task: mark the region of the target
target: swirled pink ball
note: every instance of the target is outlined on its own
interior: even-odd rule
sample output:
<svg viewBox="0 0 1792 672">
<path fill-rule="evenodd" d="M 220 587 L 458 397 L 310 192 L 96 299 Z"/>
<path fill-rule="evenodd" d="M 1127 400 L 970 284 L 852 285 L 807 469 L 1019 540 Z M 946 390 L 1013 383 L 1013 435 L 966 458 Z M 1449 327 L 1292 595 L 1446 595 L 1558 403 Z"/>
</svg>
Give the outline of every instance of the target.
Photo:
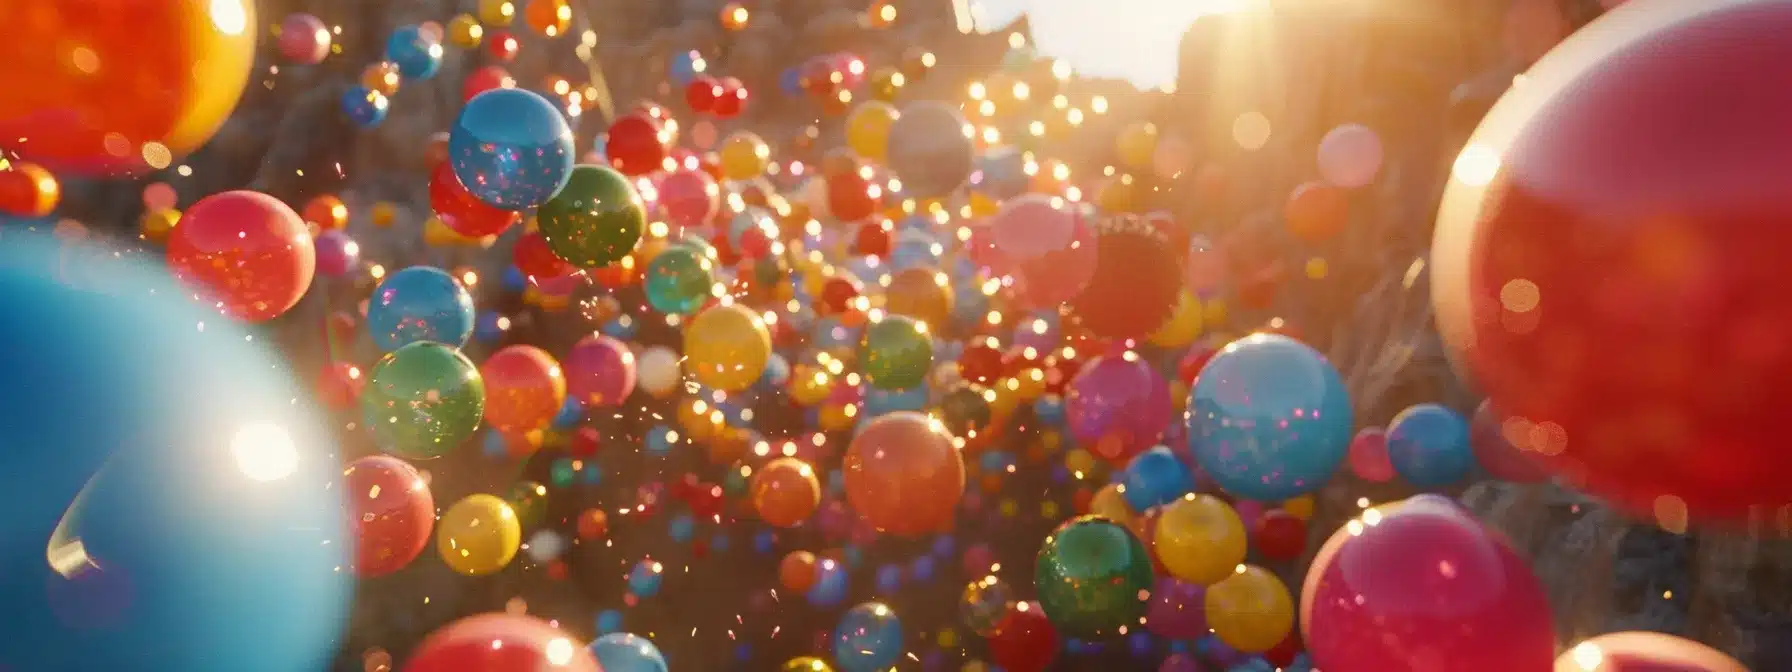
<svg viewBox="0 0 1792 672">
<path fill-rule="evenodd" d="M 623 343 L 607 336 L 592 334 L 575 343 L 563 360 L 569 398 L 578 400 L 590 407 L 598 408 L 615 406 L 621 403 L 633 392 L 636 382 L 636 367 L 634 355 Z"/>
<path fill-rule="evenodd" d="M 319 63 L 329 54 L 333 38 L 331 33 L 322 20 L 315 16 L 307 13 L 294 13 L 287 16 L 282 23 L 278 43 L 279 50 L 285 59 L 295 64 L 308 65 Z"/>
<path fill-rule="evenodd" d="M 1156 444 L 1170 421 L 1173 411 L 1166 382 L 1148 363 L 1131 352 L 1099 356 L 1089 362 L 1066 387 L 1066 409 L 1069 427 L 1073 436 L 1080 444 L 1115 465 L 1123 465 L 1133 456 Z"/>
</svg>

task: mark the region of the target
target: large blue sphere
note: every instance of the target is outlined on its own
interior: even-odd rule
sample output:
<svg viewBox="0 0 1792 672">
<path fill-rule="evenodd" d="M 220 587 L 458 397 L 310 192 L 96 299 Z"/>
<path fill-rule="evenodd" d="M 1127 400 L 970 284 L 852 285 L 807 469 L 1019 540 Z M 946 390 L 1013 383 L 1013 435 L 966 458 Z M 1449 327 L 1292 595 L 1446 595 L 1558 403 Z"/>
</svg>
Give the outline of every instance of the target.
<svg viewBox="0 0 1792 672">
<path fill-rule="evenodd" d="M 1280 501 L 1316 490 L 1328 480 L 1346 455 L 1353 430 L 1352 408 L 1338 372 L 1324 356 L 1301 342 L 1279 335 L 1256 334 L 1227 345 L 1206 365 L 1193 387 L 1186 414 L 1188 442 L 1196 462 L 1228 493 L 1259 501 Z"/>
<path fill-rule="evenodd" d="M 244 329 L 189 301 L 163 270 L 134 258 L 82 253 L 26 229 L 7 229 L 0 257 L 0 422 L 7 444 L 0 457 L 0 622 L 0 665 L 15 670 L 143 670 L 307 672 L 327 668 L 336 651 L 350 596 L 339 465 L 332 438 L 312 409 L 293 400 L 309 398 L 285 373 L 283 363 Z"/>
<path fill-rule="evenodd" d="M 428 79 L 434 76 L 439 70 L 443 55 L 443 48 L 438 40 L 424 34 L 420 27 L 412 25 L 398 28 L 389 36 L 386 48 L 386 59 L 396 65 L 401 75 L 407 79 L 417 80 Z"/>
<path fill-rule="evenodd" d="M 842 672 L 877 672 L 888 669 L 898 660 L 904 648 L 901 622 L 893 610 L 881 603 L 867 602 L 856 606 L 846 612 L 837 625 L 834 635 L 834 655 L 837 665 Z"/>
<path fill-rule="evenodd" d="M 466 103 L 450 131 L 449 152 L 452 169 L 469 192 L 484 203 L 500 209 L 518 211 L 544 203 L 565 187 L 573 167 L 575 154 L 572 131 L 559 108 L 539 94 L 527 90 L 502 88 L 485 91 Z"/>
<path fill-rule="evenodd" d="M 1469 425 L 1461 415 L 1446 407 L 1432 403 L 1414 405 L 1396 415 L 1387 427 L 1386 442 L 1390 461 L 1395 470 L 1403 479 L 1420 488 L 1433 488 L 1455 484 L 1467 478 L 1477 461 L 1471 447 Z"/>
<path fill-rule="evenodd" d="M 369 300 L 367 314 L 367 327 L 374 342 L 382 351 L 390 352 L 413 342 L 430 341 L 458 348 L 464 345 L 472 335 L 475 325 L 475 312 L 472 298 L 461 283 L 442 270 L 431 267 L 415 266 L 400 270 L 386 277 L 376 288 Z"/>
</svg>

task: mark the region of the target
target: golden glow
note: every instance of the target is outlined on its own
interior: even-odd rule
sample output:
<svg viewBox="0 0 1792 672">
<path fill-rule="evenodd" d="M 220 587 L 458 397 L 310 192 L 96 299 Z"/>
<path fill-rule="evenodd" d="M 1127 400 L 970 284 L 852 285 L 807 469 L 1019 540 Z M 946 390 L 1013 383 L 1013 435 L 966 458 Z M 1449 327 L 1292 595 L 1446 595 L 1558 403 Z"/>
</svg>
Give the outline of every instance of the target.
<svg viewBox="0 0 1792 672">
<path fill-rule="evenodd" d="M 290 435 L 285 429 L 271 424 L 257 423 L 241 427 L 230 441 L 230 450 L 241 472 L 252 480 L 266 482 L 283 479 L 296 471 L 299 458 L 298 451 Z"/>
</svg>

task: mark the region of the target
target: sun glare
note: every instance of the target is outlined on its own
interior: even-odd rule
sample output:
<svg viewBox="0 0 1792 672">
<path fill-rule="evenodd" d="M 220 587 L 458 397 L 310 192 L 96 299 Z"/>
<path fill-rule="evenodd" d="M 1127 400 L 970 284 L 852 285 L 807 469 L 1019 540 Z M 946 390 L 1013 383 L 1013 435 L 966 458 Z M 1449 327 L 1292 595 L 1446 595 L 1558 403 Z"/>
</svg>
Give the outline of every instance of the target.
<svg viewBox="0 0 1792 672">
<path fill-rule="evenodd" d="M 1174 85 L 1180 40 L 1190 24 L 1200 16 L 1241 11 L 1262 0 L 1111 0 L 1102 3 L 1085 0 L 969 0 L 969 11 L 979 32 L 1001 31 L 1024 15 L 1030 18 L 1031 44 L 1044 56 L 1063 59 L 1078 72 L 1092 76 L 1122 78 L 1143 89 Z"/>
</svg>

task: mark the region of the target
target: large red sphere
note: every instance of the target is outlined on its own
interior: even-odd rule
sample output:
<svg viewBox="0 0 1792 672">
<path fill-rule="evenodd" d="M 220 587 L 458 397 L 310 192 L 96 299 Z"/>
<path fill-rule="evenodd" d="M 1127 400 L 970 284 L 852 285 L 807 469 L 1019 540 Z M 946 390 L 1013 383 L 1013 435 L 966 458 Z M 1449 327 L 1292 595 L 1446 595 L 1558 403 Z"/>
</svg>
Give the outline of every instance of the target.
<svg viewBox="0 0 1792 672">
<path fill-rule="evenodd" d="M 268 195 L 251 191 L 228 191 L 206 197 L 190 207 L 169 235 L 166 252 L 167 262 L 174 275 L 204 301 L 215 304 L 224 314 L 248 322 L 263 322 L 285 313 L 298 303 L 308 289 L 315 274 L 316 256 L 312 237 L 297 213 L 284 203 Z"/>
<path fill-rule="evenodd" d="M 609 128 L 605 151 L 612 166 L 620 172 L 631 177 L 644 175 L 663 169 L 665 161 L 669 154 L 670 135 L 656 118 L 644 112 L 637 112 L 621 117 Z"/>
<path fill-rule="evenodd" d="M 1792 244 L 1792 89 L 1784 84 L 1792 69 L 1792 5 L 1779 2 L 1726 0 L 1696 3 L 1630 3 L 1588 27 L 1544 58 L 1496 105 L 1456 162 L 1440 214 L 1431 265 L 1439 328 L 1455 356 L 1508 419 L 1515 447 L 1538 454 L 1570 483 L 1672 527 L 1693 519 L 1738 521 L 1792 502 L 1792 453 L 1785 450 L 1784 400 L 1792 393 L 1792 264 L 1783 258 Z"/>
<path fill-rule="evenodd" d="M 435 513 L 432 493 L 418 470 L 398 458 L 375 454 L 351 462 L 344 470 L 344 498 L 351 528 L 356 539 L 354 572 L 360 577 L 376 577 L 392 573 L 406 566 L 418 556 L 428 543 L 432 530 Z"/>
<path fill-rule="evenodd" d="M 403 672 L 461 672 L 473 670 L 488 672 L 599 672 L 603 670 L 589 649 L 548 623 L 531 616 L 486 612 L 447 624 L 430 635 L 419 645 L 403 668 Z"/>
</svg>

